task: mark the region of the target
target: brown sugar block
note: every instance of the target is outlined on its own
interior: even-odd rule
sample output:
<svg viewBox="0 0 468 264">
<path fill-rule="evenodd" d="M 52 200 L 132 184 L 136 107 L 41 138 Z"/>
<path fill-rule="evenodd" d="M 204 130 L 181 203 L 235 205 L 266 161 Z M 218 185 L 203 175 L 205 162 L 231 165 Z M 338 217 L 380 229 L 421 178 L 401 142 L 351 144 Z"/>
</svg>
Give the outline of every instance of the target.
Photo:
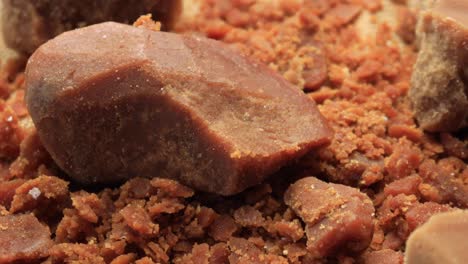
<svg viewBox="0 0 468 264">
<path fill-rule="evenodd" d="M 468 59 L 468 20 L 463 12 L 468 11 L 468 2 L 460 0 L 442 0 L 436 2 L 432 8 L 421 12 L 418 25 L 417 34 L 420 41 L 420 49 L 411 80 L 412 87 L 409 92 L 409 97 L 413 105 L 415 115 L 421 127 L 429 131 L 454 131 L 466 126 L 468 122 L 468 71 L 466 67 Z"/>
<path fill-rule="evenodd" d="M 49 228 L 39 222 L 36 217 L 30 214 L 25 214 L 23 215 L 12 215 L 0 216 L 0 263 L 17 263 L 14 261 L 25 261 L 32 260 L 47 256 L 48 249 L 53 243 L 50 237 L 50 233 Z"/>
<path fill-rule="evenodd" d="M 74 179 L 86 184 L 118 182 L 133 177 L 162 177 L 175 179 L 196 189 L 227 195 L 233 194 L 259 183 L 282 166 L 303 155 L 312 149 L 330 142 L 333 133 L 313 101 L 273 71 L 242 56 L 220 42 L 198 37 L 146 30 L 112 22 L 108 22 L 65 33 L 41 46 L 30 59 L 26 69 L 27 105 L 44 145 L 58 165 Z"/>
<path fill-rule="evenodd" d="M 21 53 L 30 54 L 38 47 L 49 39 L 65 31 L 84 26 L 107 21 L 115 21 L 125 23 L 131 23 L 140 16 L 148 13 L 152 14 L 154 19 L 162 22 L 163 30 L 168 30 L 173 26 L 181 11 L 181 0 L 70 0 L 3 0 L 2 14 L 3 24 L 3 35 L 7 45 Z"/>
<path fill-rule="evenodd" d="M 345 253 L 353 253 L 360 252 L 367 248 L 371 241 L 374 227 L 373 220 L 374 207 L 368 196 L 362 193 L 358 189 L 338 184 L 327 183 L 312 177 L 308 177 L 299 180 L 289 187 L 284 196 L 284 202 L 306 223 L 307 244 L 307 248 L 314 256 L 321 257 L 328 256 L 338 252 Z"/>
<path fill-rule="evenodd" d="M 421 263 L 430 264 L 442 263 L 453 264 L 459 264 L 466 263 L 468 256 L 467 246 L 468 228 L 468 210 L 458 210 L 456 211 L 448 212 L 435 215 L 427 222 L 413 232 L 410 236 L 406 245 L 405 264 L 417 264 Z"/>
</svg>

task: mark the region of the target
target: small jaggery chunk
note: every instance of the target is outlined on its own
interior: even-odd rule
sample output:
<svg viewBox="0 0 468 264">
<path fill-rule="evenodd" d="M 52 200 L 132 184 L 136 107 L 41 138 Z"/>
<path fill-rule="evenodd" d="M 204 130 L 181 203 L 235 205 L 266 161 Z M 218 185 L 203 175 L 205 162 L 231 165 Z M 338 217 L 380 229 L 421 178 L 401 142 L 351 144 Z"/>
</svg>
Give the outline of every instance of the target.
<svg viewBox="0 0 468 264">
<path fill-rule="evenodd" d="M 361 260 L 363 264 L 403 264 L 403 254 L 400 252 L 389 249 L 382 249 L 384 250 L 375 251 L 364 253 Z"/>
<path fill-rule="evenodd" d="M 0 205 L 9 208 L 15 194 L 15 190 L 19 187 L 24 183 L 26 182 L 26 180 L 20 179 L 14 179 L 16 180 L 6 181 L 0 181 Z"/>
<path fill-rule="evenodd" d="M 229 240 L 228 245 L 232 253 L 229 257 L 229 263 L 235 264 L 254 263 L 265 263 L 285 264 L 289 262 L 283 257 L 271 254 L 266 253 L 261 250 L 248 240 L 241 238 L 233 237 Z"/>
<path fill-rule="evenodd" d="M 426 222 L 434 215 L 444 212 L 455 210 L 449 206 L 444 204 L 440 204 L 432 202 L 428 202 L 424 203 L 418 204 L 409 209 L 405 215 L 409 230 L 412 231 Z"/>
<path fill-rule="evenodd" d="M 257 184 L 284 165 L 304 155 L 312 149 L 330 142 L 332 131 L 312 100 L 277 74 L 265 67 L 246 58 L 219 42 L 200 37 L 153 31 L 111 22 L 107 22 L 65 33 L 41 46 L 29 60 L 26 71 L 27 94 L 26 102 L 43 144 L 57 164 L 75 180 L 86 184 L 119 182 L 133 177 L 155 177 L 172 178 L 196 189 L 226 195 L 231 195 Z"/>
<path fill-rule="evenodd" d="M 43 206 L 48 207 L 49 214 L 53 206 L 57 206 L 65 201 L 68 197 L 69 192 L 68 187 L 68 182 L 56 177 L 50 176 L 42 175 L 38 177 L 27 181 L 16 189 L 11 204 L 10 211 L 14 213 L 32 210 L 37 207 Z"/>
<path fill-rule="evenodd" d="M 46 256 L 49 248 L 53 243 L 50 237 L 50 233 L 49 228 L 39 222 L 36 217 L 31 214 L 21 214 L 19 215 L 14 215 L 0 216 L 0 263 L 11 263 L 17 261 L 25 261 L 37 259 Z"/>
<path fill-rule="evenodd" d="M 405 257 L 405 263 L 410 264 L 417 264 L 421 263 L 430 264 L 436 263 L 459 264 L 465 263 L 468 258 L 466 239 L 468 235 L 468 211 L 464 210 L 459 210 L 448 212 L 435 215 L 429 219 L 426 223 L 414 231 L 410 236 L 407 242 Z"/>
<path fill-rule="evenodd" d="M 153 18 L 162 22 L 163 31 L 171 29 L 174 25 L 181 12 L 182 3 L 181 0 L 67 0 L 3 0 L 2 16 L 3 22 L 3 35 L 7 45 L 21 53 L 30 54 L 38 47 L 46 41 L 63 32 L 76 28 L 103 22 L 108 21 L 113 21 L 125 23 L 131 23 L 137 19 L 140 15 L 148 14 L 152 14 Z"/>
<path fill-rule="evenodd" d="M 314 255 L 320 257 L 328 256 L 339 251 L 346 253 L 354 253 L 362 251 L 368 247 L 371 241 L 374 226 L 373 221 L 374 208 L 371 200 L 364 194 L 354 188 L 338 184 L 327 183 L 312 177 L 308 177 L 299 180 L 289 187 L 284 196 L 285 203 L 294 210 L 297 215 L 306 223 L 307 245 L 308 250 Z"/>
<path fill-rule="evenodd" d="M 409 97 L 412 103 L 415 115 L 421 127 L 428 131 L 455 131 L 468 125 L 468 71 L 465 66 L 468 56 L 468 19 L 465 14 L 468 9 L 468 2 L 461 0 L 441 0 L 436 2 L 431 9 L 421 11 L 417 31 L 417 37 L 420 41 L 420 49 L 412 76 Z"/>
<path fill-rule="evenodd" d="M 123 208 L 120 212 L 126 224 L 136 232 L 138 232 L 140 235 L 151 236 L 155 234 L 159 231 L 159 226 L 153 223 L 149 215 L 143 208 L 139 206 L 134 204 L 130 204 Z"/>
</svg>

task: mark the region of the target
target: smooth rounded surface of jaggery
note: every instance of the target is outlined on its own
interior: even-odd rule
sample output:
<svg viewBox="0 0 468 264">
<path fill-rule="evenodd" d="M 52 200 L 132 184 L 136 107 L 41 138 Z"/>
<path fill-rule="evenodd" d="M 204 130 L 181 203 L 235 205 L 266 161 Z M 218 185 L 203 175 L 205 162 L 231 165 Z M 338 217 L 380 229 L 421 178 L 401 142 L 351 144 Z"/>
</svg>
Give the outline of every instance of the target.
<svg viewBox="0 0 468 264">
<path fill-rule="evenodd" d="M 26 102 L 44 145 L 59 166 L 75 180 L 86 184 L 119 182 L 136 176 L 172 178 L 197 189 L 227 195 L 236 193 L 261 182 L 265 177 L 314 148 L 331 142 L 332 132 L 313 101 L 277 74 L 262 65 L 250 60 L 219 42 L 199 37 L 152 31 L 109 22 L 65 33 L 40 47 L 29 60 L 26 71 L 27 92 Z"/>
</svg>

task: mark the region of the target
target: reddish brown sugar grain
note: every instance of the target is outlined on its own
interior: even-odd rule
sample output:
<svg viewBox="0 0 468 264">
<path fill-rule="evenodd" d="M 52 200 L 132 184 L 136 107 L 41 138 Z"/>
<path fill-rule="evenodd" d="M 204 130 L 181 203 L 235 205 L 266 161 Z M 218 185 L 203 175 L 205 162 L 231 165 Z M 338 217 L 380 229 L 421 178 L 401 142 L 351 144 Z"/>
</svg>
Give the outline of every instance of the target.
<svg viewBox="0 0 468 264">
<path fill-rule="evenodd" d="M 15 194 L 15 190 L 25 182 L 25 180 L 21 179 L 14 179 L 16 180 L 6 181 L 2 181 L 2 183 L 0 186 L 0 205 L 1 205 L 7 208 L 9 207 L 12 201 Z"/>
<path fill-rule="evenodd" d="M 439 204 L 431 202 L 427 202 L 422 204 L 415 206 L 408 210 L 406 214 L 406 218 L 408 225 L 408 229 L 411 231 L 415 230 L 416 228 L 420 226 L 428 220 L 433 215 L 445 212 L 451 211 L 454 209 L 449 206 Z"/>
<path fill-rule="evenodd" d="M 403 262 L 404 258 L 402 253 L 400 252 L 389 249 L 382 249 L 384 250 L 375 251 L 370 253 L 364 254 L 361 260 L 363 264 L 403 264 Z"/>
<path fill-rule="evenodd" d="M 52 203 L 46 208 L 40 204 L 33 210 L 40 221 L 49 226 L 54 240 L 46 258 L 46 263 L 59 263 L 75 261 L 82 263 L 226 263 L 231 259 L 244 263 L 275 261 L 279 263 L 339 263 L 393 264 L 402 262 L 406 242 L 414 227 L 422 224 L 432 215 L 458 207 L 466 208 L 468 170 L 466 157 L 468 140 L 466 133 L 425 133 L 415 122 L 406 98 L 416 53 L 413 48 L 393 41 L 395 26 L 376 21 L 377 34 L 368 39 L 359 35 L 362 30 L 356 25 L 368 9 L 372 11 L 380 3 L 386 8 L 388 1 L 346 1 L 342 0 L 304 1 L 279 0 L 274 4 L 264 1 L 203 0 L 200 6 L 200 13 L 195 21 L 180 25 L 180 31 L 190 31 L 216 38 L 267 64 L 301 89 L 305 88 L 303 65 L 319 71 L 328 68 L 324 83 L 310 90 L 308 96 L 317 99 L 319 108 L 337 133 L 331 145 L 308 157 L 288 170 L 282 171 L 262 184 L 233 197 L 222 197 L 195 192 L 171 180 L 135 178 L 111 189 L 85 190 L 71 184 L 64 200 Z M 314 174 L 324 181 L 358 188 L 372 200 L 375 212 L 373 216 L 374 230 L 370 244 L 363 253 L 351 254 L 344 253 L 318 258 L 307 250 L 306 223 L 284 203 L 284 191 L 297 179 Z M 7 119 L 0 119 L 1 126 L 6 128 L 0 143 L 16 151 L 6 151 L 0 162 L 0 186 L 14 179 L 30 180 L 42 175 L 61 175 L 45 151 L 39 139 L 32 131 L 29 115 L 24 115 L 25 104 L 15 95 L 24 89 L 23 74 L 15 72 L 11 66 L 0 70 L 0 82 L 5 85 L 1 111 Z M 145 237 L 134 231 L 119 212 L 129 204 L 140 204 L 150 217 L 152 223 L 160 226 L 156 237 Z M 360 15 L 348 24 L 339 26 L 323 19 L 336 4 L 356 4 L 362 8 Z M 310 60 L 301 55 L 319 42 L 326 60 Z M 0 205 L 0 215 L 10 214 L 9 207 Z M 41 217 L 51 211 L 60 211 L 51 218 Z M 264 220 L 260 225 L 259 212 Z M 327 61 L 326 68 L 320 61 Z M 18 139 L 10 135 L 22 135 Z M 391 1 L 400 4 L 406 1 Z M 10 115 L 14 122 L 8 122 Z"/>
<path fill-rule="evenodd" d="M 269 69 L 240 55 L 223 44 L 206 38 L 154 31 L 108 22 L 64 33 L 40 47 L 30 58 L 26 67 L 27 105 L 42 141 L 54 160 L 72 179 L 85 184 L 102 183 L 107 184 L 129 179 L 135 175 L 151 178 L 156 171 L 163 177 L 176 179 L 198 190 L 227 195 L 232 195 L 261 182 L 269 175 L 313 149 L 331 142 L 332 132 L 312 101 L 300 91 Z"/>
<path fill-rule="evenodd" d="M 301 179 L 290 186 L 284 196 L 284 202 L 306 223 L 307 247 L 310 252 L 320 257 L 328 256 L 340 252 L 351 253 L 360 252 L 367 248 L 371 241 L 374 228 L 373 219 L 374 209 L 371 200 L 364 194 L 359 192 L 359 190 L 343 185 L 326 183 L 313 177 L 307 177 Z"/>
<path fill-rule="evenodd" d="M 30 214 L 19 214 L 13 215 L 0 216 L 0 263 L 11 263 L 18 260 L 19 261 L 27 260 L 32 261 L 48 256 L 48 249 L 53 243 L 50 237 L 50 232 L 48 227 L 40 223 L 37 218 Z"/>
</svg>

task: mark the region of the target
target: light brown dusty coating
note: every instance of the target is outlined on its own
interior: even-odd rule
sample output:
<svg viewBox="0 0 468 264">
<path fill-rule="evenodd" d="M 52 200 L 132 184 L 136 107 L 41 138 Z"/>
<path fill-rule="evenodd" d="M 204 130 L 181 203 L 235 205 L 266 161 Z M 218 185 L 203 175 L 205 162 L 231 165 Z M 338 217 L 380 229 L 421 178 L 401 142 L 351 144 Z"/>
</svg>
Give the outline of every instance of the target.
<svg viewBox="0 0 468 264">
<path fill-rule="evenodd" d="M 413 232 L 408 239 L 406 247 L 405 264 L 418 264 L 420 263 L 429 264 L 447 263 L 445 264 L 459 264 L 466 263 L 468 256 L 467 246 L 468 228 L 468 211 L 456 210 L 456 211 L 438 214 L 433 216 L 424 224 Z"/>
<path fill-rule="evenodd" d="M 3 35 L 7 45 L 21 53 L 30 54 L 38 47 L 46 41 L 55 36 L 65 31 L 84 26 L 107 21 L 115 21 L 125 23 L 131 23 L 141 15 L 151 13 L 153 18 L 162 22 L 163 29 L 171 29 L 181 10 L 181 0 L 82 0 L 78 1 L 74 0 L 3 0 L 2 14 L 3 24 Z"/>
<path fill-rule="evenodd" d="M 411 82 L 412 86 L 409 92 L 409 96 L 412 102 L 416 118 L 423 129 L 430 131 L 455 131 L 468 125 L 468 89 L 467 85 L 468 71 L 467 65 L 468 55 L 468 22 L 461 10 L 468 10 L 468 5 L 467 1 L 446 0 L 436 1 L 432 9 L 420 12 L 420 19 L 417 31 L 418 39 L 420 39 L 420 49 L 413 73 Z"/>
<path fill-rule="evenodd" d="M 74 179 L 83 183 L 106 183 L 117 182 L 137 176 L 174 178 L 197 189 L 227 195 L 236 193 L 258 183 L 287 163 L 303 155 L 313 148 L 330 142 L 332 133 L 313 101 L 277 74 L 263 66 L 247 59 L 219 42 L 202 38 L 146 30 L 109 22 L 65 33 L 39 48 L 30 59 L 26 71 L 27 94 L 26 102 L 43 143 L 59 166 Z"/>
</svg>

